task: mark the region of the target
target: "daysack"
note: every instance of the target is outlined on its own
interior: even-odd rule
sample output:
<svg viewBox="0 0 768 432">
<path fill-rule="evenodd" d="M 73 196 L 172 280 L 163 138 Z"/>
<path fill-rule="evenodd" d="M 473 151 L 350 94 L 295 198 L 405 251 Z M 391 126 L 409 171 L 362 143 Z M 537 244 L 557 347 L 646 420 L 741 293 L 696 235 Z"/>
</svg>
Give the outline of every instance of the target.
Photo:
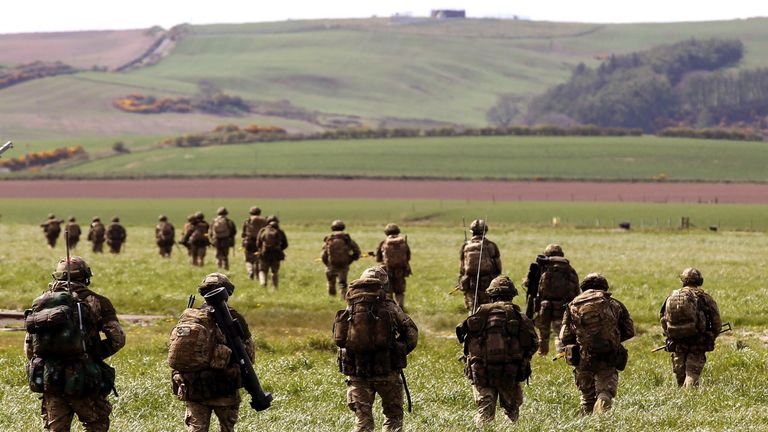
<svg viewBox="0 0 768 432">
<path fill-rule="evenodd" d="M 159 229 L 159 236 L 160 240 L 166 241 L 170 241 L 174 240 L 174 230 L 170 223 L 166 222 L 161 222 L 158 227 Z"/>
<path fill-rule="evenodd" d="M 192 231 L 190 236 L 190 240 L 195 243 L 206 242 L 208 241 L 207 233 L 208 229 L 208 224 L 203 222 L 198 222 L 191 227 Z"/>
<path fill-rule="evenodd" d="M 523 358 L 523 351 L 521 347 L 521 337 L 520 324 L 521 318 L 512 306 L 496 306 L 482 307 L 474 314 L 467 319 L 467 353 L 471 362 L 475 359 L 479 359 L 487 365 L 499 365 L 520 362 Z M 532 345 L 532 341 L 526 341 L 528 346 Z"/>
<path fill-rule="evenodd" d="M 88 304 L 84 301 L 87 296 L 80 298 L 66 291 L 45 292 L 33 301 L 32 308 L 25 311 L 25 324 L 26 330 L 32 337 L 32 346 L 33 356 L 45 359 L 62 359 L 78 357 L 87 352 L 88 335 L 95 327 L 94 317 Z"/>
<path fill-rule="evenodd" d="M 477 273 L 479 269 L 481 275 L 487 275 L 493 273 L 494 267 L 493 261 L 490 255 L 491 251 L 486 241 L 483 246 L 483 242 L 476 240 L 471 240 L 464 246 L 464 268 L 466 274 L 472 274 Z M 481 246 L 482 248 L 482 257 L 481 254 Z"/>
<path fill-rule="evenodd" d="M 224 336 L 216 325 L 212 312 L 206 309 L 187 308 L 182 313 L 176 325 L 170 333 L 168 355 L 167 360 L 170 367 L 179 372 L 194 372 L 212 368 L 217 369 L 222 369 L 228 364 L 231 351 L 224 343 Z"/>
<path fill-rule="evenodd" d="M 665 323 L 668 337 L 675 339 L 680 339 L 698 335 L 704 333 L 706 329 L 706 317 L 703 310 L 699 306 L 699 297 L 688 289 L 680 289 L 673 292 L 666 301 L 664 313 L 662 319 Z"/>
<path fill-rule="evenodd" d="M 618 319 L 611 305 L 610 294 L 604 291 L 595 290 L 575 298 L 569 305 L 569 311 L 576 333 L 577 342 L 581 349 L 582 354 L 605 354 L 614 353 L 620 345 L 620 335 L 618 325 Z"/>
<path fill-rule="evenodd" d="M 105 234 L 105 226 L 101 223 L 95 223 L 91 225 L 92 229 L 93 237 L 95 239 L 103 239 L 103 238 Z"/>
<path fill-rule="evenodd" d="M 278 252 L 282 251 L 281 244 L 282 246 L 280 231 L 276 228 L 270 225 L 268 225 L 261 229 L 259 236 L 261 240 L 261 252 Z"/>
<path fill-rule="evenodd" d="M 220 240 L 227 239 L 232 235 L 229 224 L 227 219 L 223 217 L 217 217 L 213 223 L 213 233 L 216 239 Z"/>
<path fill-rule="evenodd" d="M 350 244 L 351 240 L 347 234 L 332 234 L 327 238 L 326 243 L 328 262 L 331 266 L 338 267 L 348 266 L 352 261 L 350 253 L 352 249 Z"/>
<path fill-rule="evenodd" d="M 395 342 L 396 325 L 391 313 L 381 306 L 385 295 L 380 289 L 375 292 L 364 292 L 349 294 L 348 299 L 350 305 L 344 310 L 338 311 L 336 317 L 334 325 L 334 340 L 338 346 L 358 355 L 387 351 L 394 347 Z"/>
<path fill-rule="evenodd" d="M 408 250 L 407 240 L 401 236 L 395 237 L 387 237 L 382 246 L 382 250 L 383 262 L 386 267 L 393 268 L 404 268 L 408 266 L 408 259 L 407 248 Z"/>
<path fill-rule="evenodd" d="M 573 293 L 578 292 L 578 287 L 579 283 L 572 270 L 567 259 L 559 257 L 550 257 L 541 276 L 539 284 L 539 291 L 540 295 L 543 299 L 560 300 L 568 301 L 572 299 Z"/>
<path fill-rule="evenodd" d="M 126 233 L 124 228 L 120 225 L 114 224 L 110 224 L 110 225 L 107 231 L 107 235 L 108 239 L 113 240 L 121 241 L 126 238 Z"/>
<path fill-rule="evenodd" d="M 257 237 L 260 230 L 267 225 L 266 219 L 260 216 L 256 216 L 254 215 L 249 218 L 244 227 L 245 235 L 248 240 L 252 242 L 256 242 Z"/>
<path fill-rule="evenodd" d="M 61 228 L 60 226 L 61 222 L 58 220 L 50 220 L 47 224 L 45 230 L 46 233 L 52 235 L 57 235 L 61 232 Z"/>
</svg>

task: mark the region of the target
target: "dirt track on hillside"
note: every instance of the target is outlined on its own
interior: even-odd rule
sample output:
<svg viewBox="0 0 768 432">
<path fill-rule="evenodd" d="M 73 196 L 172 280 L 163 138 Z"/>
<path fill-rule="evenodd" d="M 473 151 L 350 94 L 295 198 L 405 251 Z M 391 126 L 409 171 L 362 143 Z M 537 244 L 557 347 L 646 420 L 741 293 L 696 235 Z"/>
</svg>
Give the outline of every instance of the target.
<svg viewBox="0 0 768 432">
<path fill-rule="evenodd" d="M 337 198 L 475 200 L 520 201 L 673 202 L 703 202 L 768 204 L 768 184 L 716 183 L 640 183 L 483 181 L 341 179 L 233 178 L 229 179 L 164 179 L 142 180 L 10 180 L 0 181 L 0 198 L 62 198 L 64 193 L 71 198 L 305 198 Z"/>
</svg>

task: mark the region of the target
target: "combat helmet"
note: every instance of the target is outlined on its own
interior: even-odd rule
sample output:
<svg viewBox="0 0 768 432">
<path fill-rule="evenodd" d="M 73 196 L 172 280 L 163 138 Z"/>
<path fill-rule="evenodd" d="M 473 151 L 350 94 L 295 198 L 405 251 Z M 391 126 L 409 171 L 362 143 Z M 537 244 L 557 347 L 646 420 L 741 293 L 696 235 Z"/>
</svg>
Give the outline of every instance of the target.
<svg viewBox="0 0 768 432">
<path fill-rule="evenodd" d="M 484 219 L 477 219 L 472 221 L 470 225 L 470 229 L 473 235 L 481 235 L 488 232 L 488 227 Z"/>
<path fill-rule="evenodd" d="M 235 287 L 227 276 L 221 273 L 215 272 L 207 275 L 203 280 L 198 287 L 198 291 L 202 296 L 212 291 L 217 288 L 224 287 L 230 297 L 233 294 Z"/>
<path fill-rule="evenodd" d="M 383 232 L 387 235 L 395 235 L 400 234 L 400 230 L 399 226 L 393 223 L 388 223 L 390 224 L 387 224 Z"/>
<path fill-rule="evenodd" d="M 341 220 L 334 220 L 331 225 L 331 230 L 334 231 L 342 231 L 346 228 L 344 222 Z"/>
<path fill-rule="evenodd" d="M 204 219 L 204 215 L 203 212 L 199 211 L 195 213 L 194 216 L 197 220 L 202 220 Z"/>
<path fill-rule="evenodd" d="M 228 213 L 227 209 L 225 207 L 221 207 L 217 209 L 217 215 L 227 215 Z"/>
<path fill-rule="evenodd" d="M 95 215 L 92 219 L 92 222 L 100 222 L 100 217 L 96 216 Z"/>
<path fill-rule="evenodd" d="M 158 221 L 163 222 L 167 221 L 167 216 L 162 214 L 158 217 Z"/>
<path fill-rule="evenodd" d="M 77 219 L 73 216 L 70 216 L 68 219 L 69 222 L 75 222 L 76 220 Z"/>
<path fill-rule="evenodd" d="M 50 219 L 55 219 L 55 214 L 51 214 L 53 213 L 50 214 L 49 213 L 47 218 Z"/>
<path fill-rule="evenodd" d="M 271 215 L 266 218 L 267 223 L 271 225 L 276 226 L 279 224 L 279 219 L 278 217 L 274 215 Z"/>
<path fill-rule="evenodd" d="M 120 222 L 120 218 L 117 216 L 115 216 L 110 220 L 114 223 L 118 223 Z"/>
<path fill-rule="evenodd" d="M 596 289 L 606 291 L 608 291 L 609 287 L 607 280 L 602 274 L 598 273 L 591 273 L 584 277 L 584 278 L 580 284 L 580 288 L 582 292 L 586 291 L 590 289 Z"/>
<path fill-rule="evenodd" d="M 560 245 L 558 244 L 549 244 L 545 249 L 543 253 L 543 255 L 548 257 L 555 256 L 564 257 L 564 254 L 562 249 Z"/>
<path fill-rule="evenodd" d="M 91 269 L 83 258 L 79 256 L 70 256 L 69 271 L 69 276 L 72 281 L 81 282 L 88 284 L 92 275 Z M 52 277 L 57 280 L 63 281 L 67 281 L 67 260 L 64 258 L 59 261 L 54 272 L 52 273 Z"/>
<path fill-rule="evenodd" d="M 249 209 L 250 216 L 251 215 L 260 215 L 262 211 L 261 210 L 259 207 L 254 206 Z"/>
<path fill-rule="evenodd" d="M 690 267 L 692 268 L 685 268 L 680 275 L 680 279 L 684 286 L 693 286 L 697 287 L 703 285 L 704 280 L 701 273 L 698 269 Z"/>
<path fill-rule="evenodd" d="M 493 279 L 489 285 L 485 290 L 487 295 L 492 298 L 497 297 L 505 297 L 510 298 L 514 297 L 518 295 L 518 291 L 509 277 L 505 276 L 498 276 Z"/>
<path fill-rule="evenodd" d="M 376 281 L 386 286 L 389 282 L 389 278 L 385 268 L 382 266 L 375 266 L 367 269 L 362 272 L 359 279 L 364 280 Z"/>
</svg>

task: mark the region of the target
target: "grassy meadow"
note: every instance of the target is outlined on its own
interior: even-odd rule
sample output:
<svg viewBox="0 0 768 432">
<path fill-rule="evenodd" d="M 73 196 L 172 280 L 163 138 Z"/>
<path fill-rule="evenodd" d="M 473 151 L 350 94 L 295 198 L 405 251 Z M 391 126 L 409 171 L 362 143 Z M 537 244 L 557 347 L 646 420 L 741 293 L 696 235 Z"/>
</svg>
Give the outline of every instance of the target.
<svg viewBox="0 0 768 432">
<path fill-rule="evenodd" d="M 607 229 L 565 227 L 555 228 L 501 216 L 506 213 L 523 212 L 525 202 L 501 208 L 485 202 L 481 210 L 499 209 L 489 214 L 490 238 L 500 246 L 505 272 L 516 282 L 522 279 L 531 259 L 549 243 L 559 242 L 581 276 L 593 271 L 604 272 L 616 297 L 626 304 L 635 321 L 639 335 L 627 343 L 631 359 L 621 381 L 613 413 L 584 419 L 578 415 L 578 396 L 569 366 L 543 358 L 534 358 L 531 385 L 524 388 L 526 398 L 517 427 L 500 418 L 488 431 L 615 430 L 672 430 L 676 431 L 765 430 L 768 421 L 765 382 L 768 377 L 764 324 L 768 288 L 763 277 L 768 239 L 765 230 L 746 232 L 727 231 L 714 234 L 698 229 L 685 232 L 657 228 L 626 232 Z M 455 219 L 460 213 L 420 221 L 408 221 L 424 203 L 382 203 L 377 206 L 356 202 L 320 204 L 312 201 L 273 201 L 260 203 L 267 213 L 278 207 L 290 244 L 282 270 L 280 291 L 264 290 L 247 278 L 238 251 L 229 274 L 237 288 L 231 304 L 246 315 L 258 347 L 256 369 L 267 390 L 275 393 L 273 408 L 259 414 L 242 405 L 239 430 L 335 431 L 352 429 L 353 415 L 346 407 L 344 378 L 337 371 L 330 329 L 335 311 L 343 306 L 341 300 L 325 295 L 323 268 L 316 260 L 330 219 L 341 216 L 363 250 L 372 250 L 381 239 L 384 222 L 399 222 L 413 250 L 413 275 L 408 281 L 407 308 L 420 329 L 420 342 L 406 370 L 414 400 L 414 412 L 405 416 L 408 431 L 473 431 L 471 389 L 457 360 L 461 348 L 453 335 L 454 326 L 465 317 L 460 295 L 450 293 L 456 279 L 458 250 L 464 238 Z M 189 296 L 205 274 L 216 270 L 209 253 L 205 269 L 188 266 L 186 254 L 176 251 L 170 260 L 159 259 L 152 240 L 152 223 L 160 207 L 175 208 L 168 212 L 179 226 L 180 215 L 225 204 L 239 223 L 246 201 L 168 200 L 153 202 L 95 200 L 70 203 L 3 200 L 0 224 L 0 309 L 24 309 L 44 289 L 56 261 L 64 254 L 63 245 L 49 251 L 36 224 L 39 211 L 55 206 L 57 213 L 73 212 L 83 220 L 94 211 L 107 215 L 120 208 L 128 227 L 128 247 L 122 256 L 92 255 L 86 242 L 77 249 L 94 270 L 93 289 L 111 298 L 119 313 L 158 314 L 168 317 L 148 324 L 127 324 L 128 346 L 109 361 L 117 369 L 119 398 L 112 398 L 114 431 L 183 431 L 183 406 L 170 392 L 169 369 L 165 363 L 167 335 Z M 656 315 L 663 297 L 679 284 L 675 276 L 686 266 L 696 266 L 704 273 L 705 287 L 718 301 L 724 320 L 732 322 L 736 330 L 722 338 L 705 369 L 701 390 L 683 391 L 676 389 L 667 354 L 648 351 L 662 341 Z M 38 397 L 26 388 L 21 332 L 0 332 L 0 405 L 0 430 L 40 430 Z M 365 257 L 351 266 L 353 277 L 373 262 Z M 743 214 L 759 215 L 760 207 L 753 206 Z M 737 207 L 715 206 L 739 214 Z M 531 204 L 531 215 L 542 210 Z M 476 212 L 464 209 L 469 220 Z M 640 205 L 627 211 L 642 212 Z M 650 204 L 645 211 L 659 210 Z"/>
</svg>

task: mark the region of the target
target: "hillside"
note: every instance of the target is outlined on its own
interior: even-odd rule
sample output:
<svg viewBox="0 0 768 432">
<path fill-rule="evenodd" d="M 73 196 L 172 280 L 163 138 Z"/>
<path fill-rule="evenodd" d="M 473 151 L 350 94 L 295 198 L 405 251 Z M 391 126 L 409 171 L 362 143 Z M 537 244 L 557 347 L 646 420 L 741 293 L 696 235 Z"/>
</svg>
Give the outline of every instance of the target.
<svg viewBox="0 0 768 432">
<path fill-rule="evenodd" d="M 110 105 L 115 98 L 135 93 L 157 96 L 190 97 L 197 93 L 200 80 L 210 81 L 227 93 L 239 96 L 253 103 L 285 101 L 305 110 L 362 117 L 358 121 L 371 126 L 413 124 L 431 121 L 479 125 L 486 124 L 485 113 L 501 95 L 532 96 L 568 79 L 572 68 L 581 62 L 594 67 L 605 56 L 645 49 L 663 43 L 691 38 L 721 37 L 741 39 L 746 50 L 739 68 L 768 67 L 768 18 L 704 23 L 609 25 L 552 23 L 505 20 L 458 20 L 454 21 L 370 19 L 366 20 L 325 20 L 233 25 L 191 26 L 169 56 L 156 65 L 124 73 L 89 72 L 31 81 L 0 91 L 0 135 L 14 137 L 18 142 L 62 137 L 104 137 L 109 140 L 115 135 L 167 135 L 199 131 L 228 121 L 218 116 L 201 114 L 166 114 L 144 115 L 119 112 Z M 304 120 L 254 116 L 237 122 L 251 121 L 301 131 L 320 127 Z M 94 34 L 92 51 L 96 52 L 100 37 Z M 0 36 L 1 45 L 9 36 Z M 0 63 L 12 61 L 0 58 Z"/>
</svg>

